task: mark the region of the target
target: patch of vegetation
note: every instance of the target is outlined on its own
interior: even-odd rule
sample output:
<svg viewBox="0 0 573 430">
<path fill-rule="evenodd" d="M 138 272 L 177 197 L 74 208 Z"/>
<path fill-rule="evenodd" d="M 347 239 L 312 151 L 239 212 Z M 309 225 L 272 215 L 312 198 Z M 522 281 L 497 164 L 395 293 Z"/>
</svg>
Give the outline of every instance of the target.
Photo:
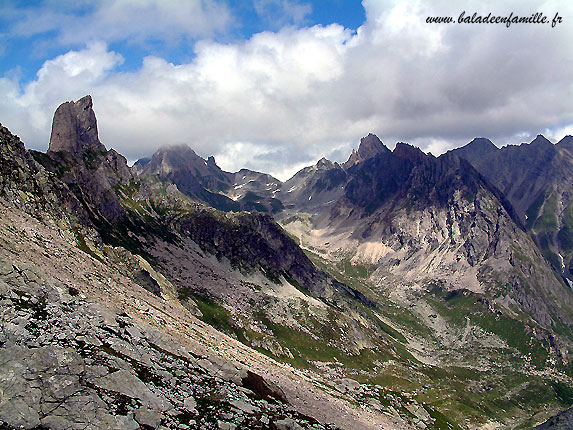
<svg viewBox="0 0 573 430">
<path fill-rule="evenodd" d="M 559 242 L 563 250 L 567 252 L 573 252 L 573 202 L 567 206 L 564 212 L 563 221 L 563 225 L 557 236 Z"/>
<path fill-rule="evenodd" d="M 104 260 L 91 249 L 87 244 L 85 240 L 85 238 L 78 228 L 74 227 L 73 226 L 73 231 L 75 235 L 78 242 L 78 248 L 85 253 L 89 255 L 104 264 Z"/>
<path fill-rule="evenodd" d="M 462 428 L 454 422 L 449 419 L 443 414 L 434 408 L 428 407 L 424 407 L 428 413 L 435 421 L 429 426 L 430 429 L 441 430 L 462 430 Z"/>
<path fill-rule="evenodd" d="M 302 331 L 273 322 L 264 314 L 260 313 L 255 317 L 272 331 L 275 338 L 282 347 L 288 349 L 295 358 L 276 357 L 297 367 L 304 368 L 312 367 L 311 361 L 338 362 L 344 364 L 346 370 L 367 370 L 372 369 L 375 360 L 384 361 L 390 358 L 388 354 L 380 350 L 363 349 L 357 354 L 346 352 L 334 346 L 328 339 L 341 339 L 341 333 L 334 319 L 336 315 L 330 315 L 330 320 L 325 322 L 313 320 L 314 330 L 319 334 L 318 339 Z"/>
<path fill-rule="evenodd" d="M 103 158 L 106 154 L 106 151 L 93 148 L 86 148 L 82 153 L 83 158 L 85 162 L 86 167 L 91 170 L 96 169 L 101 163 Z"/>
<path fill-rule="evenodd" d="M 558 202 L 555 193 L 552 193 L 549 197 L 545 202 L 543 206 L 543 212 L 535 222 L 533 226 L 533 230 L 537 233 L 544 232 L 553 232 L 557 231 L 558 226 L 557 215 L 557 206 Z"/>
<path fill-rule="evenodd" d="M 552 383 L 552 388 L 559 399 L 562 403 L 564 405 L 568 407 L 573 405 L 573 387 L 562 382 L 557 382 Z"/>
<path fill-rule="evenodd" d="M 223 332 L 233 335 L 242 343 L 246 345 L 250 345 L 248 335 L 254 333 L 250 331 L 242 330 L 231 323 L 231 316 L 230 312 L 212 298 L 194 293 L 187 289 L 178 289 L 178 298 L 182 303 L 191 298 L 197 305 L 202 314 L 202 315 L 199 319 Z"/>
<path fill-rule="evenodd" d="M 532 260 L 525 255 L 520 248 L 515 245 L 512 245 L 513 255 L 519 260 L 526 263 L 532 263 Z"/>
<path fill-rule="evenodd" d="M 527 218 L 526 227 L 529 230 L 531 230 L 539 215 L 542 206 L 546 196 L 545 192 L 539 195 L 536 199 L 529 207 L 526 211 Z"/>
<path fill-rule="evenodd" d="M 368 278 L 369 274 L 369 268 L 363 265 L 353 264 L 349 259 L 345 259 L 340 262 L 337 265 L 342 274 L 343 274 L 347 277 L 363 279 Z"/>
</svg>

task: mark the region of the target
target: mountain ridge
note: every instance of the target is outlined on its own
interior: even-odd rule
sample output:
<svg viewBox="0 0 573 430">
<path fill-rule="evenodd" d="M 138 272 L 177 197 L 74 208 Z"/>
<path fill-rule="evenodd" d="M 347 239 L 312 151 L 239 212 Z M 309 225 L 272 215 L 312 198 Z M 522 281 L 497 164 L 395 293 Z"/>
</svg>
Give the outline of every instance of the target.
<svg viewBox="0 0 573 430">
<path fill-rule="evenodd" d="M 477 170 L 481 172 L 491 183 L 501 190 L 514 207 L 517 214 L 549 261 L 566 278 L 573 280 L 572 264 L 573 260 L 572 237 L 573 222 L 568 214 L 573 213 L 573 206 L 570 190 L 573 185 L 573 149 L 570 144 L 572 137 L 566 136 L 557 144 L 552 143 L 542 135 L 538 135 L 531 143 L 504 147 L 483 157 L 471 155 L 472 149 L 467 146 L 450 152 L 467 157 Z"/>
<path fill-rule="evenodd" d="M 270 427 L 327 429 L 330 421 L 343 428 L 461 428 L 465 426 L 515 427 L 535 424 L 570 406 L 572 325 L 572 293 L 549 266 L 498 189 L 465 160 L 451 153 L 435 158 L 406 143 L 390 151 L 373 135 L 366 136 L 360 157 L 348 167 L 322 159 L 283 183 L 264 173 L 242 170 L 233 174 L 221 171 L 213 158 L 203 159 L 189 148 L 182 148 L 190 163 L 164 153 L 130 170 L 124 157 L 93 139 L 97 124 L 91 103 L 83 99 L 80 117 L 88 118 L 78 130 L 75 117 L 55 112 L 56 129 L 74 130 L 45 154 L 27 151 L 5 130 L 1 148 L 13 158 L 1 165 L 0 198 L 16 198 L 2 206 L 0 253 L 0 296 L 9 309 L 8 340 L 0 349 L 24 370 L 37 364 L 27 351 L 34 347 L 33 326 L 42 327 L 46 335 L 40 346 L 48 355 L 59 354 L 63 346 L 78 363 L 91 355 L 100 360 L 105 391 L 85 391 L 100 399 L 105 419 L 145 427 L 196 428 L 249 425 L 264 417 Z M 195 356 L 157 345 L 157 337 L 141 324 L 143 318 L 166 336 L 184 332 L 183 345 L 193 345 Z M 197 190 L 208 192 L 263 213 L 216 210 Z M 46 427 L 66 428 L 72 406 L 64 399 L 66 409 L 37 418 Z M 71 307 L 82 333 L 68 317 L 60 318 L 67 334 L 57 339 L 52 311 Z M 123 306 L 91 327 L 84 294 L 103 316 L 110 301 Z M 46 298 L 49 326 L 42 322 L 45 308 L 36 306 L 25 312 L 23 304 L 35 296 Z M 61 216 L 75 219 L 58 230 L 47 215 L 59 207 Z M 120 384 L 120 376 L 140 387 L 140 395 Z M 0 404 L 0 410 L 24 410 L 11 400 Z M 31 411 L 40 410 L 38 402 L 21 392 Z M 26 267 L 26 276 L 20 279 L 16 266 Z M 84 338 L 104 347 L 84 347 Z M 49 259 L 53 259 L 58 270 L 49 273 Z M 265 402 L 257 403 L 251 395 L 263 395 Z M 185 181 L 198 185 L 183 192 Z M 197 404 L 176 393 L 184 390 Z M 81 387 L 81 380 L 72 380 L 72 387 Z M 21 213 L 17 205 L 38 216 Z M 541 138 L 534 146 L 546 146 Z"/>
</svg>

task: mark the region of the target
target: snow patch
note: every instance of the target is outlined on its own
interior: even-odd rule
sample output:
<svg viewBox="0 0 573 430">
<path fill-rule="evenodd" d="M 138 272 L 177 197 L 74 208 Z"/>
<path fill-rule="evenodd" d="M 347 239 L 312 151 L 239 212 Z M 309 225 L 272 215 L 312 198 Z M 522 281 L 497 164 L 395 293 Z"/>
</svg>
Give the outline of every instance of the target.
<svg viewBox="0 0 573 430">
<path fill-rule="evenodd" d="M 561 264 L 561 268 L 564 272 L 565 269 L 564 258 L 560 253 L 558 254 L 560 259 Z"/>
</svg>

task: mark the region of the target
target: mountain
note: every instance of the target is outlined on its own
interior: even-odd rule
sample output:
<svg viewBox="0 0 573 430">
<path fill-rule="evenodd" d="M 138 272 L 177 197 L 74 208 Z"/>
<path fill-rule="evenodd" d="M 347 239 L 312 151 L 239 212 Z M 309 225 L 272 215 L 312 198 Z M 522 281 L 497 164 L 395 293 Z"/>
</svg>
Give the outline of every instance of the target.
<svg viewBox="0 0 573 430">
<path fill-rule="evenodd" d="M 502 192 L 464 160 L 451 153 L 435 158 L 403 142 L 390 152 L 375 135 L 368 135 L 343 165 L 323 159 L 283 183 L 264 173 L 245 170 L 230 174 L 185 146 L 161 148 L 151 159 L 138 161 L 131 170 L 122 156 L 100 143 L 91 98 L 86 97 L 57 109 L 48 153 L 29 151 L 4 128 L 0 137 L 0 297 L 4 308 L 0 336 L 0 415 L 2 428 L 218 428 L 420 428 L 439 429 L 532 427 L 571 405 L 572 293 L 543 257 Z M 239 212 L 231 208 L 252 208 L 255 212 Z"/>
<path fill-rule="evenodd" d="M 57 109 L 54 115 L 52 131 L 49 148 L 46 154 L 36 152 L 32 153 L 38 162 L 61 179 L 73 192 L 91 216 L 92 220 L 101 224 L 120 217 L 123 211 L 114 190 L 120 184 L 125 184 L 132 180 L 132 175 L 123 156 L 112 149 L 108 151 L 99 140 L 96 120 L 91 97 L 87 96 L 75 102 L 66 102 Z"/>
<path fill-rule="evenodd" d="M 453 152 L 459 157 L 465 159 L 474 165 L 474 163 L 479 162 L 492 154 L 494 154 L 500 150 L 489 139 L 483 138 L 474 138 L 471 142 L 464 146 L 456 149 Z"/>
<path fill-rule="evenodd" d="M 450 153 L 436 158 L 406 144 L 397 144 L 393 152 L 384 151 L 347 169 L 347 179 L 340 188 L 345 192 L 331 207 L 318 206 L 312 215 L 308 240 L 315 249 L 327 248 L 326 256 L 341 255 L 353 262 L 374 265 L 378 274 L 389 273 L 417 282 L 428 280 L 443 282 L 448 290 L 463 288 L 478 293 L 488 292 L 495 277 L 502 282 L 514 278 L 514 294 L 534 297 L 523 299 L 520 307 L 535 317 L 538 322 L 549 327 L 553 321 L 572 322 L 568 306 L 555 307 L 555 298 L 565 296 L 569 304 L 572 296 L 544 263 L 525 268 L 514 255 L 521 254 L 534 261 L 543 260 L 534 246 L 530 243 L 512 206 L 497 189 L 493 187 L 467 162 Z M 534 272 L 546 287 L 545 292 L 529 281 Z M 304 199 L 299 203 L 302 213 L 307 206 Z M 282 222 L 288 230 L 289 219 Z"/>
<path fill-rule="evenodd" d="M 138 176 L 155 176 L 176 185 L 181 192 L 194 199 L 215 208 L 226 211 L 255 211 L 272 213 L 282 209 L 282 204 L 275 196 L 280 181 L 269 175 L 244 169 L 235 173 L 226 172 L 218 167 L 213 156 L 206 160 L 197 155 L 187 144 L 161 148 L 155 152 L 150 160 L 142 159 L 135 163 L 135 171 Z"/>
<path fill-rule="evenodd" d="M 497 150 L 484 151 L 473 142 L 452 152 L 468 160 L 491 183 L 503 192 L 545 256 L 560 273 L 571 281 L 573 277 L 573 203 L 570 190 L 573 186 L 573 148 L 571 136 L 567 136 L 555 145 L 540 134 L 532 142 L 519 145 L 510 145 Z"/>
<path fill-rule="evenodd" d="M 358 150 L 353 150 L 351 155 L 347 161 L 344 165 L 344 168 L 348 168 L 365 160 L 376 156 L 382 153 L 386 153 L 390 152 L 390 151 L 375 134 L 369 133 L 367 136 L 362 138 L 360 142 Z"/>
<path fill-rule="evenodd" d="M 422 362 L 445 369 L 482 369 L 473 378 L 482 381 L 488 371 L 496 375 L 495 380 L 507 383 L 515 378 L 514 367 L 494 370 L 490 363 L 508 363 L 512 361 L 511 348 L 518 348 L 524 354 L 537 357 L 535 367 L 551 370 L 555 352 L 561 369 L 569 367 L 570 357 L 573 294 L 547 262 L 526 232 L 511 203 L 475 169 L 466 161 L 451 153 L 435 158 L 408 144 L 397 144 L 393 152 L 383 151 L 345 169 L 345 179 L 336 184 L 340 194 L 327 206 L 308 207 L 305 197 L 289 206 L 290 214 L 279 220 L 281 225 L 294 236 L 317 264 L 322 264 L 373 299 L 390 307 L 408 310 L 410 320 L 399 314 L 383 319 L 407 339 L 407 351 Z M 463 409 L 465 416 L 488 412 L 471 401 L 452 402 L 450 412 Z M 495 393 L 481 392 L 467 387 L 487 404 L 496 397 Z M 518 380 L 531 380 L 531 374 L 526 371 Z M 490 419 L 502 420 L 499 409 Z M 563 336 L 556 334 L 557 327 L 564 327 Z M 297 192 L 304 197 L 309 190 L 303 188 Z"/>
<path fill-rule="evenodd" d="M 343 185 L 346 180 L 346 173 L 343 167 L 324 158 L 321 158 L 316 165 L 305 168 L 295 174 L 292 178 L 281 184 L 279 197 L 285 206 L 286 210 L 282 213 L 277 214 L 278 217 L 283 217 L 291 213 L 297 213 L 310 211 L 314 208 L 331 205 L 343 192 Z"/>
<path fill-rule="evenodd" d="M 284 207 L 282 202 L 279 198 L 280 187 L 282 182 L 270 175 L 246 169 L 242 169 L 232 175 L 233 179 L 232 187 L 224 193 L 235 201 L 239 202 L 241 210 L 250 211 L 256 211 L 270 213 L 275 213 L 281 211 Z"/>
<path fill-rule="evenodd" d="M 284 363 L 308 364 L 314 358 L 335 357 L 350 363 L 365 348 L 390 348 L 378 325 L 364 320 L 372 304 L 363 294 L 321 272 L 267 214 L 224 213 L 192 200 L 173 185 L 152 175 L 140 178 L 132 176 L 123 159 L 104 147 L 73 143 L 51 147 L 46 154 L 27 152 L 17 138 L 2 127 L 2 211 L 0 235 L 0 293 L 3 306 L 2 334 L 0 338 L 0 389 L 7 395 L 0 400 L 0 415 L 4 428 L 147 428 L 200 428 L 269 425 L 278 428 L 314 427 L 318 429 L 339 428 L 408 428 L 407 420 L 396 411 L 389 418 L 373 407 L 365 411 L 355 406 L 359 393 L 341 388 L 324 390 L 326 376 L 311 368 L 303 374 Z M 112 192 L 121 209 L 111 213 L 99 204 Z M 325 339 L 323 331 L 334 334 Z"/>
</svg>

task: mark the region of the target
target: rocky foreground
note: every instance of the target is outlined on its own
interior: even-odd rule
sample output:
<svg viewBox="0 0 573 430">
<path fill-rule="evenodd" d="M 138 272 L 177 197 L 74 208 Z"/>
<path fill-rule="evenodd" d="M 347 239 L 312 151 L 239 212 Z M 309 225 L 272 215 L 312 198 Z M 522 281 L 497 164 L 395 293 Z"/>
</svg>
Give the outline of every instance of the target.
<svg viewBox="0 0 573 430">
<path fill-rule="evenodd" d="M 2 200 L 0 212 L 0 299 L 2 316 L 0 326 L 0 428 L 100 429 L 105 428 L 138 429 L 208 429 L 259 428 L 293 429 L 360 428 L 406 428 L 399 420 L 363 410 L 331 395 L 332 391 L 318 379 L 280 364 L 244 346 L 191 316 L 188 312 L 154 295 L 66 241 L 58 228 L 42 223 Z"/>
</svg>

